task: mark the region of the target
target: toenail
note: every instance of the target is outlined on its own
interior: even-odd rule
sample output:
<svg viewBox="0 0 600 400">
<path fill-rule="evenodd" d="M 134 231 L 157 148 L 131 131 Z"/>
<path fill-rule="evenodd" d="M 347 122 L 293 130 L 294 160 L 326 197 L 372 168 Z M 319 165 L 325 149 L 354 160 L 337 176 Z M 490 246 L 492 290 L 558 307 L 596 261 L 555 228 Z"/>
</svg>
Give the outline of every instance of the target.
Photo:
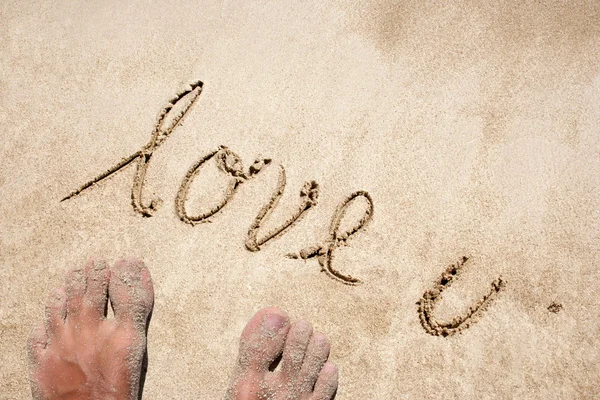
<svg viewBox="0 0 600 400">
<path fill-rule="evenodd" d="M 328 345 L 328 343 L 329 343 L 327 338 L 324 334 L 318 333 L 313 336 L 313 339 L 317 345 L 318 346 L 320 347 Z"/>
<path fill-rule="evenodd" d="M 311 329 L 311 324 L 305 320 L 299 320 L 296 324 L 296 329 L 303 332 Z"/>
<path fill-rule="evenodd" d="M 139 270 L 137 270 L 133 271 L 132 269 L 128 269 L 123 271 L 123 270 L 119 271 L 117 275 L 121 282 L 127 285 L 131 285 L 132 284 L 140 281 L 141 279 L 141 275 Z"/>
<path fill-rule="evenodd" d="M 107 267 L 107 263 L 103 260 L 99 260 L 101 261 L 95 261 L 93 262 L 93 266 L 95 271 L 101 271 L 106 269 Z"/>
<path fill-rule="evenodd" d="M 50 301 L 55 304 L 57 304 L 62 303 L 65 299 L 65 294 L 63 290 L 60 290 L 59 289 L 52 291 L 50 297 Z"/>
<path fill-rule="evenodd" d="M 83 283 L 85 283 L 85 277 L 84 270 L 81 268 L 75 268 L 77 269 L 73 269 L 70 275 L 70 279 L 67 279 L 68 283 L 66 283 L 70 286 L 74 283 L 78 284 Z"/>
<path fill-rule="evenodd" d="M 285 317 L 279 314 L 267 314 L 263 320 L 263 327 L 266 332 L 271 333 L 276 333 L 286 326 L 287 322 Z"/>
<path fill-rule="evenodd" d="M 329 375 L 333 375 L 338 373 L 338 369 L 336 365 L 329 363 L 331 362 L 328 362 L 322 367 L 321 372 L 324 374 Z"/>
</svg>

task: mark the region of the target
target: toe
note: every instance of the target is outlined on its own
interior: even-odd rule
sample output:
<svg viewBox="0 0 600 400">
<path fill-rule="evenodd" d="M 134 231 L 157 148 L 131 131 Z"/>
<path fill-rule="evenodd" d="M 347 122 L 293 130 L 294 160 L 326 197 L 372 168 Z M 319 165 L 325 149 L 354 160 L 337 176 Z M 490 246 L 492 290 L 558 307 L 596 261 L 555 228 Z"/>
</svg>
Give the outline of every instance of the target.
<svg viewBox="0 0 600 400">
<path fill-rule="evenodd" d="M 99 320 L 104 318 L 106 314 L 108 284 L 110 276 L 110 270 L 104 260 L 90 260 L 84 270 L 87 286 L 83 298 L 83 312 L 92 319 Z"/>
<path fill-rule="evenodd" d="M 83 299 L 86 289 L 86 279 L 84 271 L 84 268 L 78 267 L 72 269 L 67 272 L 65 286 L 67 302 L 67 317 L 69 318 L 78 316 L 81 310 Z"/>
<path fill-rule="evenodd" d="M 330 350 L 330 344 L 326 336 L 317 332 L 312 337 L 308 346 L 302 367 L 300 378 L 300 384 L 305 386 L 301 388 L 306 392 L 312 391 L 323 366 L 328 358 Z"/>
<path fill-rule="evenodd" d="M 30 364 L 32 367 L 37 363 L 40 358 L 42 353 L 45 349 L 47 345 L 48 339 L 46 328 L 44 324 L 40 324 L 33 328 L 29 336 L 27 346 L 27 350 L 29 358 Z"/>
<path fill-rule="evenodd" d="M 310 342 L 313 330 L 312 326 L 308 321 L 301 320 L 293 324 L 286 340 L 282 360 L 282 373 L 287 377 L 298 375 L 301 369 L 309 342 Z"/>
<path fill-rule="evenodd" d="M 137 330 L 145 330 L 147 320 L 152 310 L 154 296 L 152 280 L 149 271 L 145 266 L 142 261 L 134 258 L 120 260 L 116 262 L 110 273 L 109 292 L 110 301 L 117 321 L 123 324 L 132 324 Z"/>
<path fill-rule="evenodd" d="M 284 312 L 274 307 L 261 310 L 255 314 L 245 327 L 240 340 L 239 365 L 242 369 L 252 368 L 256 371 L 266 373 L 272 362 L 281 355 L 289 327 L 289 318 Z"/>
<path fill-rule="evenodd" d="M 67 313 L 67 295 L 65 289 L 61 287 L 62 288 L 55 289 L 48 297 L 45 308 L 45 329 L 48 335 L 49 339 L 56 335 L 59 330 L 64 324 Z"/>
<path fill-rule="evenodd" d="M 317 380 L 311 400 L 332 400 L 337 390 L 338 384 L 338 369 L 334 364 L 327 362 L 323 367 L 320 372 Z"/>
</svg>

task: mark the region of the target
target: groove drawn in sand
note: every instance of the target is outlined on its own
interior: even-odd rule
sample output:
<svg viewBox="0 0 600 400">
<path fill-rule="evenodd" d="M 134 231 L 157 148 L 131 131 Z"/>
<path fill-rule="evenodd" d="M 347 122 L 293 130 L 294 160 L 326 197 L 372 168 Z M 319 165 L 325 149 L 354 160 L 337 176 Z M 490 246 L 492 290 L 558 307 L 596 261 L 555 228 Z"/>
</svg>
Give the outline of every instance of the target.
<svg viewBox="0 0 600 400">
<path fill-rule="evenodd" d="M 317 204 L 319 189 L 318 184 L 314 181 L 305 182 L 300 193 L 301 202 L 297 209 L 291 216 L 287 218 L 283 224 L 269 231 L 260 237 L 258 237 L 259 231 L 262 223 L 271 213 L 277 205 L 285 190 L 286 182 L 286 175 L 284 166 L 280 164 L 277 186 L 268 202 L 259 212 L 249 229 L 245 245 L 248 250 L 253 251 L 259 251 L 261 246 L 275 237 L 283 233 L 289 228 L 297 222 L 304 213 Z"/>
<path fill-rule="evenodd" d="M 547 307 L 548 311 L 549 311 L 556 314 L 560 312 L 563 308 L 563 305 L 559 303 L 553 302 Z"/>
<path fill-rule="evenodd" d="M 361 280 L 350 275 L 344 274 L 333 267 L 334 251 L 339 247 L 347 244 L 348 239 L 362 228 L 373 218 L 374 206 L 373 201 L 369 193 L 365 191 L 358 191 L 351 194 L 339 204 L 333 216 L 331 223 L 328 237 L 323 243 L 300 250 L 298 253 L 291 253 L 286 256 L 290 258 L 306 260 L 310 258 L 316 257 L 321 267 L 321 270 L 328 274 L 333 279 L 348 285 L 357 285 L 363 282 Z M 367 208 L 359 221 L 354 225 L 344 232 L 338 232 L 342 219 L 346 213 L 349 206 L 360 197 L 364 198 L 367 202 Z"/>
<path fill-rule="evenodd" d="M 241 158 L 235 153 L 225 146 L 220 146 L 220 148 L 208 154 L 201 159 L 189 169 L 177 193 L 175 202 L 176 206 L 176 211 L 181 221 L 194 225 L 199 223 L 208 221 L 208 218 L 219 212 L 233 197 L 240 184 L 244 182 L 260 172 L 263 167 L 272 161 L 269 159 L 257 159 L 250 167 L 247 173 L 245 172 Z M 194 179 L 198 174 L 202 165 L 208 161 L 215 156 L 218 169 L 225 174 L 230 176 L 230 181 L 223 197 L 220 202 L 215 205 L 208 211 L 196 216 L 190 216 L 187 211 L 185 205 L 188 198 L 189 189 Z"/>
<path fill-rule="evenodd" d="M 204 156 L 189 169 L 180 186 L 175 199 L 176 212 L 181 221 L 193 225 L 209 221 L 210 217 L 220 212 L 233 197 L 240 185 L 255 176 L 267 165 L 271 163 L 271 158 L 259 158 L 245 171 L 241 158 L 225 146 L 222 146 Z M 134 211 L 150 218 L 160 205 L 161 200 L 156 199 L 145 205 L 143 201 L 143 192 L 148 166 L 153 154 L 171 134 L 198 99 L 202 91 L 203 83 L 198 80 L 170 100 L 162 110 L 155 125 L 150 141 L 138 151 L 124 159 L 108 170 L 87 182 L 64 198 L 60 202 L 73 198 L 136 161 L 137 165 L 132 187 L 131 198 Z M 371 196 L 365 191 L 357 191 L 345 198 L 338 206 L 332 218 L 328 236 L 322 243 L 301 250 L 296 254 L 288 254 L 287 257 L 305 260 L 316 257 L 323 271 L 333 279 L 349 285 L 356 285 L 362 282 L 359 279 L 343 273 L 334 268 L 333 263 L 335 251 L 340 246 L 347 245 L 348 239 L 360 230 L 372 219 L 374 206 Z M 278 181 L 275 189 L 268 201 L 261 209 L 248 229 L 245 245 L 249 251 L 259 251 L 262 245 L 283 234 L 299 221 L 306 212 L 317 204 L 319 185 L 313 180 L 305 182 L 300 192 L 300 203 L 295 211 L 280 225 L 261 235 L 261 228 L 263 223 L 277 206 L 284 193 L 286 184 L 286 175 L 284 165 L 279 165 Z M 191 186 L 203 166 L 214 158 L 219 171 L 225 175 L 229 181 L 222 198 L 209 210 L 194 216 L 189 213 L 186 206 Z M 350 205 L 359 198 L 365 198 L 367 207 L 359 221 L 344 232 L 340 232 L 340 225 Z M 176 105 L 180 112 L 173 111 Z"/>
<path fill-rule="evenodd" d="M 453 281 L 457 279 L 469 258 L 464 256 L 460 261 L 455 264 L 449 266 L 444 272 L 436 283 L 433 289 L 427 290 L 417 304 L 419 305 L 419 315 L 421 324 L 427 333 L 436 336 L 449 336 L 460 332 L 470 327 L 473 323 L 477 322 L 492 301 L 496 296 L 505 286 L 505 281 L 500 277 L 491 283 L 491 290 L 476 303 L 469 308 L 466 314 L 454 318 L 449 322 L 438 321 L 433 315 L 436 305 L 441 299 L 441 295 L 444 290 L 450 286 Z"/>
<path fill-rule="evenodd" d="M 140 150 L 128 157 L 123 159 L 117 164 L 103 173 L 87 182 L 78 189 L 74 191 L 60 201 L 61 202 L 72 198 L 78 195 L 87 189 L 116 173 L 136 160 L 138 161 L 136 172 L 134 178 L 131 195 L 133 208 L 137 212 L 147 217 L 151 216 L 155 210 L 156 211 L 162 202 L 158 199 L 151 200 L 150 205 L 144 205 L 142 198 L 142 194 L 148 165 L 154 152 L 168 137 L 179 124 L 201 94 L 203 85 L 202 81 L 196 81 L 172 98 L 167 104 L 160 113 L 151 136 L 151 140 Z M 170 124 L 164 126 L 168 117 L 176 104 L 186 98 L 188 102 L 179 113 L 172 117 Z"/>
</svg>

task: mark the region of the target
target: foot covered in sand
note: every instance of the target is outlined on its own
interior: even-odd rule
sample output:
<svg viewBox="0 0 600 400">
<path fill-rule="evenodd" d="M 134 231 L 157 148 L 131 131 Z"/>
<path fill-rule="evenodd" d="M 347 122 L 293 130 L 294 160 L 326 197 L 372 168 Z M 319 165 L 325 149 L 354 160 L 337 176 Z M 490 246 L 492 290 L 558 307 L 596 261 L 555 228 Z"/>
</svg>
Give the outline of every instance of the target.
<svg viewBox="0 0 600 400">
<path fill-rule="evenodd" d="M 28 349 L 30 358 L 31 384 L 34 399 L 137 399 L 142 383 L 142 365 L 146 350 L 147 325 L 153 305 L 153 286 L 149 271 L 140 260 L 125 259 L 117 262 L 111 270 L 104 261 L 92 260 L 83 268 L 77 268 L 68 272 L 65 285 L 52 293 L 47 301 L 45 321 L 33 330 L 29 338 Z M 114 319 L 107 319 L 106 314 L 109 300 L 114 313 Z"/>
<path fill-rule="evenodd" d="M 30 379 L 34 399 L 60 400 L 65 399 L 89 400 L 96 399 L 137 399 L 143 386 L 142 365 L 146 351 L 146 335 L 153 304 L 153 286 L 149 271 L 140 260 L 133 259 L 119 260 L 111 270 L 104 261 L 92 260 L 83 268 L 77 268 L 68 272 L 65 285 L 52 293 L 47 301 L 45 321 L 32 331 L 28 345 L 31 374 Z M 315 332 L 308 322 L 301 320 L 291 325 L 287 314 L 276 308 L 269 308 L 258 312 L 249 322 L 242 334 L 238 361 L 234 380 L 228 392 L 228 400 L 331 400 L 335 395 L 338 382 L 338 368 L 328 362 L 330 344 L 324 335 Z M 106 319 L 109 299 L 115 319 Z M 275 365 L 281 358 L 281 368 L 275 371 Z"/>
<path fill-rule="evenodd" d="M 330 345 L 328 339 L 322 334 L 313 332 L 311 324 L 302 320 L 290 325 L 289 317 L 282 311 L 276 308 L 268 308 L 258 312 L 248 323 L 241 336 L 238 361 L 235 374 L 227 396 L 227 400 L 331 400 L 335 395 L 338 383 L 338 371 L 336 366 L 327 361 L 329 355 Z M 280 367 L 274 367 L 279 360 Z"/>
</svg>

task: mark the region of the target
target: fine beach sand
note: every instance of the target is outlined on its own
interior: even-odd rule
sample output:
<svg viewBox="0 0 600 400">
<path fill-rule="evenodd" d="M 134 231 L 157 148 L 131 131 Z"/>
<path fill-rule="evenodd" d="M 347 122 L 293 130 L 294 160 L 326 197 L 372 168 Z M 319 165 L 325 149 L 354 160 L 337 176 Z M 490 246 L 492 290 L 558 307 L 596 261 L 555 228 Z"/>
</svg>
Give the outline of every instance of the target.
<svg viewBox="0 0 600 400">
<path fill-rule="evenodd" d="M 592 399 L 600 395 L 600 97 L 600 1 L 493 2 L 367 1 L 257 1 L 210 0 L 145 2 L 1 2 L 0 11 L 0 399 L 28 399 L 26 340 L 31 326 L 43 317 L 45 299 L 50 289 L 61 284 L 66 269 L 100 255 L 111 262 L 122 256 L 138 256 L 148 264 L 155 283 L 156 301 L 149 337 L 149 363 L 144 399 L 221 399 L 233 368 L 239 335 L 251 314 L 264 307 L 277 304 L 295 318 L 307 318 L 332 341 L 331 359 L 341 368 L 337 400 L 390 399 Z M 211 221 L 193 226 L 178 219 L 175 197 L 189 168 L 221 144 L 239 154 L 247 169 L 258 155 L 273 162 L 246 183 Z M 131 189 L 136 167 L 132 165 L 65 202 L 60 199 L 148 143 L 159 112 L 175 94 L 197 80 L 203 81 L 202 93 L 183 121 L 153 155 L 144 185 L 144 202 L 161 198 L 162 206 L 149 218 L 133 211 Z M 284 255 L 325 241 L 334 209 L 352 192 L 367 191 L 374 201 L 373 219 L 335 252 L 334 268 L 364 281 L 352 287 L 330 278 L 315 259 L 288 259 Z M 470 256 L 459 279 L 443 294 L 433 314 L 441 321 L 452 321 L 489 292 L 491 283 L 500 276 L 505 284 L 471 327 L 448 337 L 430 335 L 420 323 L 418 301 L 449 265 Z M 278 165 L 286 167 L 287 188 L 265 229 L 281 224 L 299 204 L 299 192 L 305 181 L 316 180 L 320 189 L 318 203 L 284 234 L 251 253 L 244 245 L 248 228 L 277 185 Z M 209 161 L 192 184 L 187 205 L 191 213 L 214 206 L 228 183 Z M 366 204 L 357 200 L 341 224 L 347 228 L 360 219 Z"/>
</svg>

